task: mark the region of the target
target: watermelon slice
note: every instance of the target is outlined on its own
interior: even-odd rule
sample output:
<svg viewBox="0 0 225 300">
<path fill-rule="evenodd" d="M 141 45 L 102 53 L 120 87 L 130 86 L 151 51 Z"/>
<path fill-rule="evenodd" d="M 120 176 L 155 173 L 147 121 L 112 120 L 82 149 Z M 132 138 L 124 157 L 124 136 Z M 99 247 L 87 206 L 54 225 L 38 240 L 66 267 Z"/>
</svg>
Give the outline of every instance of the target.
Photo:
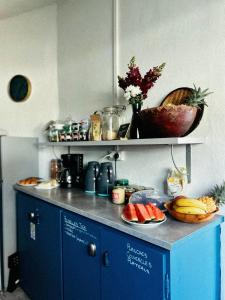
<svg viewBox="0 0 225 300">
<path fill-rule="evenodd" d="M 133 222 L 131 221 L 136 222 L 138 221 L 138 219 L 135 208 L 133 204 L 130 203 L 126 205 L 123 210 L 123 214 L 126 219 L 127 220 Z"/>
<path fill-rule="evenodd" d="M 151 207 L 152 206 L 146 205 L 145 206 L 146 210 L 147 210 L 149 215 L 151 219 L 151 220 L 155 219 L 155 216 Z"/>
<path fill-rule="evenodd" d="M 147 210 L 146 209 L 144 204 L 134 204 L 138 219 L 139 222 L 142 223 L 148 222 L 151 221 L 151 218 Z"/>
<path fill-rule="evenodd" d="M 149 202 L 146 206 L 152 207 L 151 208 L 155 217 L 154 221 L 163 221 L 165 219 L 165 215 L 159 208 L 154 205 L 150 203 Z"/>
</svg>

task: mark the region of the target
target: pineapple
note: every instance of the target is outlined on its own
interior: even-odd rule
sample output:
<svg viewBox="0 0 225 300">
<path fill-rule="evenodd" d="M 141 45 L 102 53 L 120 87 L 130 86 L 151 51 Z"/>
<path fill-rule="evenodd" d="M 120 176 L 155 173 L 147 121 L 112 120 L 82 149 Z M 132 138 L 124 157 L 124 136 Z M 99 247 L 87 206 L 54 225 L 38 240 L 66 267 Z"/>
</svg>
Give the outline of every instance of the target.
<svg viewBox="0 0 225 300">
<path fill-rule="evenodd" d="M 213 189 L 210 191 L 210 195 L 208 196 L 212 197 L 215 201 L 217 206 L 221 206 L 225 204 L 225 181 L 219 186 L 220 185 L 215 185 Z"/>
<path fill-rule="evenodd" d="M 216 211 L 217 209 L 217 207 L 215 201 L 212 197 L 205 196 L 203 197 L 198 198 L 198 200 L 205 204 L 206 204 L 206 209 L 207 213 L 211 213 Z"/>
<path fill-rule="evenodd" d="M 202 90 L 201 90 L 200 86 L 198 89 L 194 84 L 194 89 L 192 89 L 192 93 L 185 99 L 185 104 L 189 106 L 193 106 L 198 108 L 202 108 L 199 106 L 204 105 L 208 106 L 204 98 L 213 92 L 208 92 L 208 89 Z"/>
</svg>

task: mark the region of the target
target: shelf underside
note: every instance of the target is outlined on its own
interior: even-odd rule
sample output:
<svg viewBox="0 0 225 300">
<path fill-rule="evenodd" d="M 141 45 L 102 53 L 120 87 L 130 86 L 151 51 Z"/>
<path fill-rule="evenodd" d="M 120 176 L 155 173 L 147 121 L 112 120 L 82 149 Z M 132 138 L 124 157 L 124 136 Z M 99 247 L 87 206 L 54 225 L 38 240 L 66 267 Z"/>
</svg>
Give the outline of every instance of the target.
<svg viewBox="0 0 225 300">
<path fill-rule="evenodd" d="M 53 142 L 39 143 L 40 146 L 69 146 L 67 147 L 76 146 L 127 146 L 131 146 L 152 145 L 175 145 L 196 144 L 200 144 L 204 143 L 205 139 L 204 138 L 194 137 L 181 137 L 179 138 L 165 138 L 143 139 L 122 140 L 102 141 L 85 141 L 63 142 Z"/>
</svg>

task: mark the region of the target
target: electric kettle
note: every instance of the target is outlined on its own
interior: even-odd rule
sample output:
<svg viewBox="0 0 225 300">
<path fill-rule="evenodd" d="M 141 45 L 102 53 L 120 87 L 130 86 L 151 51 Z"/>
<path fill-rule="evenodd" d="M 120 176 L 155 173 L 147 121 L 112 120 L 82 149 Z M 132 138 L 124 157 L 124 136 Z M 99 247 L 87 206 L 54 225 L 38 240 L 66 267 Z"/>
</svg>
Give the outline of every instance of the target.
<svg viewBox="0 0 225 300">
<path fill-rule="evenodd" d="M 105 163 L 101 163 L 99 173 L 97 177 L 96 185 L 96 189 L 97 195 L 105 197 L 111 196 L 111 193 L 114 185 L 115 179 L 115 177 L 113 171 L 113 167 L 111 162 L 103 162 Z"/>
<path fill-rule="evenodd" d="M 88 164 L 84 180 L 84 190 L 87 194 L 88 193 L 94 194 L 96 191 L 96 182 L 97 176 L 99 172 L 99 168 L 100 166 L 98 162 L 96 161 L 89 161 Z"/>
</svg>

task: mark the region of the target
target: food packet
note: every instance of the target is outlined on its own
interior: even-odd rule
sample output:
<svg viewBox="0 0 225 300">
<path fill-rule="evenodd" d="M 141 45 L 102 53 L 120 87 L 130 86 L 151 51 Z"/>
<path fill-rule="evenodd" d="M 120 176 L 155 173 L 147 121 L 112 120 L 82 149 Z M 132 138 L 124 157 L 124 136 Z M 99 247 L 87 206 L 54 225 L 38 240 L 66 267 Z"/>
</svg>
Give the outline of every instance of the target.
<svg viewBox="0 0 225 300">
<path fill-rule="evenodd" d="M 90 116 L 91 123 L 90 132 L 90 140 L 95 141 L 100 141 L 101 139 L 102 130 L 101 127 L 101 116 L 98 114 L 94 114 Z"/>
<path fill-rule="evenodd" d="M 184 195 L 187 181 L 186 178 L 186 168 L 181 167 L 180 169 L 179 167 L 179 171 L 175 169 L 170 170 L 167 177 L 167 192 L 168 196 L 172 196 L 175 197 L 179 195 Z"/>
</svg>

